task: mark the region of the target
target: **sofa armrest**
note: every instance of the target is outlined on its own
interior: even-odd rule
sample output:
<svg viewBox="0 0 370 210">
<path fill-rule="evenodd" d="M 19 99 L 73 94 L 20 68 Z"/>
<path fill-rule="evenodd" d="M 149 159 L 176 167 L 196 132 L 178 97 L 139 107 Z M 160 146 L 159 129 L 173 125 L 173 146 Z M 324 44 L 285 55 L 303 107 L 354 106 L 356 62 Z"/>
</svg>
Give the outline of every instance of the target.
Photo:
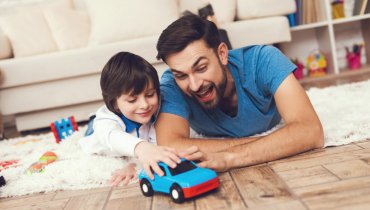
<svg viewBox="0 0 370 210">
<path fill-rule="evenodd" d="M 0 29 L 0 59 L 3 59 L 8 58 L 12 56 L 12 51 L 10 42 L 8 38 Z"/>
<path fill-rule="evenodd" d="M 294 0 L 237 0 L 237 19 L 242 20 L 243 20 L 266 17 L 273 16 L 281 16 L 296 12 L 296 4 Z"/>
</svg>

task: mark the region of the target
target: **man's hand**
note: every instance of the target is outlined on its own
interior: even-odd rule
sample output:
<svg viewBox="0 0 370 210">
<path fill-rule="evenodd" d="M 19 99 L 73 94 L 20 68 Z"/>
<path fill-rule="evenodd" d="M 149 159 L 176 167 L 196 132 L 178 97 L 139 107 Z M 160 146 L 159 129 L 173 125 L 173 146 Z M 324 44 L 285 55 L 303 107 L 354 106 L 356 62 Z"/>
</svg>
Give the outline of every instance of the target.
<svg viewBox="0 0 370 210">
<path fill-rule="evenodd" d="M 230 155 L 229 153 L 225 152 L 205 153 L 200 150 L 197 146 L 193 146 L 179 153 L 181 157 L 183 157 L 187 159 L 187 160 L 200 161 L 198 164 L 199 167 L 208 168 L 210 168 L 218 172 L 222 172 L 226 171 L 230 169 L 230 167 L 227 160 Z"/>
<path fill-rule="evenodd" d="M 160 176 L 164 176 L 164 173 L 160 168 L 158 165 L 158 162 L 163 162 L 172 168 L 176 167 L 178 163 L 181 163 L 181 161 L 176 150 L 172 148 L 163 146 L 157 146 L 152 144 L 148 142 L 139 142 L 135 149 L 135 154 L 138 158 L 140 162 L 141 162 L 146 173 L 149 177 L 149 178 L 154 179 L 154 176 L 151 170 L 152 169 Z"/>
</svg>

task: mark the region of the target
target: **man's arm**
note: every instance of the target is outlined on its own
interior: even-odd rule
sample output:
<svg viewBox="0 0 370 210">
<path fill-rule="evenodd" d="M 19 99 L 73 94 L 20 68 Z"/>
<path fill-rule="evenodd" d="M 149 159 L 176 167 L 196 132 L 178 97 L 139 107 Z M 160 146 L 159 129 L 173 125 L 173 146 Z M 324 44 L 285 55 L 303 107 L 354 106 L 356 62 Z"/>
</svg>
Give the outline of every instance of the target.
<svg viewBox="0 0 370 210">
<path fill-rule="evenodd" d="M 322 147 L 324 143 L 322 126 L 313 108 L 305 91 L 291 73 L 282 83 L 277 90 L 274 97 L 280 114 L 286 123 L 284 127 L 270 134 L 255 141 L 229 148 L 222 152 L 216 153 L 202 153 L 204 152 L 195 147 L 188 149 L 185 155 L 188 159 L 201 159 L 200 166 L 205 167 L 212 168 L 219 171 L 229 170 L 231 168 L 253 165 L 270 161 L 293 155 L 316 148 Z"/>
<path fill-rule="evenodd" d="M 158 118 L 155 124 L 157 143 L 160 145 L 172 147 L 178 150 L 185 150 L 192 146 L 197 146 L 201 151 L 206 152 L 216 152 L 232 148 L 232 147 L 250 142 L 256 140 L 257 138 L 231 139 L 204 139 L 190 138 L 190 129 L 189 124 L 187 120 L 179 116 L 173 114 L 165 113 L 161 113 Z"/>
</svg>

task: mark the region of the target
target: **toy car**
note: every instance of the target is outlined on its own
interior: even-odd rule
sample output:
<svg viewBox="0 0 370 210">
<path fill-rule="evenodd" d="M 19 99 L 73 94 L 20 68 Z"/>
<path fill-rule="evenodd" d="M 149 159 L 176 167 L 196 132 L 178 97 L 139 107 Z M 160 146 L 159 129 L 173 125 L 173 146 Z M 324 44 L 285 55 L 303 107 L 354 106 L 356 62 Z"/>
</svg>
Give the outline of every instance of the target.
<svg viewBox="0 0 370 210">
<path fill-rule="evenodd" d="M 178 203 L 182 203 L 186 198 L 190 198 L 204 193 L 214 189 L 218 188 L 219 184 L 219 180 L 216 173 L 212 169 L 202 168 L 198 167 L 194 162 L 184 159 L 182 159 L 182 163 L 178 164 L 176 168 L 172 168 L 162 162 L 159 162 L 159 166 L 164 173 L 162 177 L 154 173 L 154 180 L 151 180 L 147 175 L 143 169 L 139 174 L 139 178 L 141 190 L 144 196 L 150 197 L 156 192 L 160 192 L 164 193 L 169 194 L 174 202 Z"/>
</svg>

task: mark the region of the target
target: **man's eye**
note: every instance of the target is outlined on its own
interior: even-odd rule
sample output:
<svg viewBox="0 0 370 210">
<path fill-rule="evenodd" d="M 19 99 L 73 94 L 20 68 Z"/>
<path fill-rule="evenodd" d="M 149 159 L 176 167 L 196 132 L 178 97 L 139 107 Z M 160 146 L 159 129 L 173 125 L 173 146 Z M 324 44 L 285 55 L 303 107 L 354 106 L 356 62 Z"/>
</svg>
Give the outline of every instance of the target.
<svg viewBox="0 0 370 210">
<path fill-rule="evenodd" d="M 186 75 L 182 74 L 180 75 L 175 75 L 176 78 L 181 80 L 186 78 Z"/>
<path fill-rule="evenodd" d="M 199 68 L 198 67 L 197 72 L 203 72 L 207 70 L 207 66 L 203 66 Z"/>
</svg>

